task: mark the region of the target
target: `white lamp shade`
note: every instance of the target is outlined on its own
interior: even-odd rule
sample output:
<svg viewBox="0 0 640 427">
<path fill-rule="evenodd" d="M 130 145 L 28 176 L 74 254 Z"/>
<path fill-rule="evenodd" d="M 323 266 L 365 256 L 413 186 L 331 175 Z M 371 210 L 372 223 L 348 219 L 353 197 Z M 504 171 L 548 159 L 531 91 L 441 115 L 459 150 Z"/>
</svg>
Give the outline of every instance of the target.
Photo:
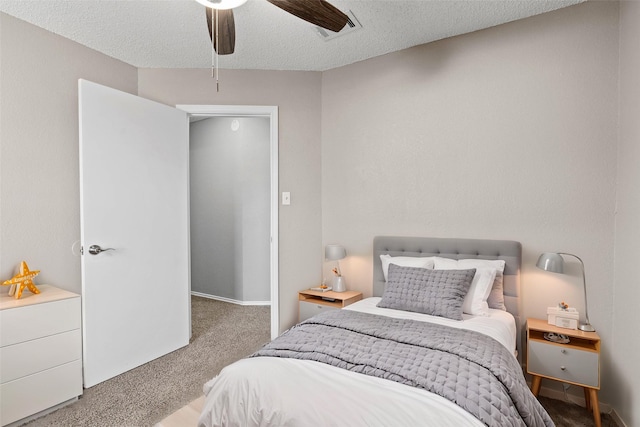
<svg viewBox="0 0 640 427">
<path fill-rule="evenodd" d="M 327 245 L 325 248 L 325 259 L 328 260 L 338 260 L 342 259 L 346 257 L 346 251 L 344 247 L 339 245 Z"/>
<path fill-rule="evenodd" d="M 199 3 L 207 7 L 214 9 L 224 10 L 231 9 L 238 7 L 244 4 L 248 0 L 195 0 Z"/>
</svg>

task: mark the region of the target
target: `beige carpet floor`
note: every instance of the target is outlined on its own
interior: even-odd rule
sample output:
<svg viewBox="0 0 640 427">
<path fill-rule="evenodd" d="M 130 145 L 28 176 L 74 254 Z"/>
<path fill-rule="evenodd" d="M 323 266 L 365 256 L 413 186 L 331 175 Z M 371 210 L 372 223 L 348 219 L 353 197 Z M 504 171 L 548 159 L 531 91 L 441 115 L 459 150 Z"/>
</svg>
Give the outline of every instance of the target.
<svg viewBox="0 0 640 427">
<path fill-rule="evenodd" d="M 79 400 L 52 413 L 28 423 L 29 427 L 51 426 L 62 427 L 86 426 L 115 427 L 152 426 L 167 416 L 201 395 L 203 384 L 216 375 L 225 366 L 256 351 L 270 339 L 270 308 L 266 306 L 243 306 L 192 296 L 192 337 L 190 345 L 141 366 L 86 390 Z"/>
<path fill-rule="evenodd" d="M 30 427 L 52 426 L 59 427 L 89 426 L 104 427 L 137 427 L 152 426 L 202 395 L 202 385 L 209 379 L 214 377 L 223 367 L 252 353 L 269 340 L 270 320 L 269 307 L 242 306 L 196 297 L 192 297 L 193 334 L 190 345 L 86 390 L 80 400 L 27 424 Z M 541 401 L 558 427 L 594 426 L 592 415 L 582 407 L 571 403 L 540 397 Z M 602 427 L 616 427 L 614 420 L 608 415 L 603 414 Z"/>
</svg>

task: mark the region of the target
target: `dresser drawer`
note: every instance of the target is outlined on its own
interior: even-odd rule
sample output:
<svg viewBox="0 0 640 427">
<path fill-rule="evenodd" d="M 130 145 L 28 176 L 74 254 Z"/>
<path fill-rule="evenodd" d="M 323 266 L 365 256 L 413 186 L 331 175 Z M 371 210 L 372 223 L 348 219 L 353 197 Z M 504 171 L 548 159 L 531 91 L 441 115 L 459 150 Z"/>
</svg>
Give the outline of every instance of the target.
<svg viewBox="0 0 640 427">
<path fill-rule="evenodd" d="M 335 310 L 340 308 L 311 302 L 299 301 L 299 321 L 305 320 L 323 311 L 328 310 Z"/>
<path fill-rule="evenodd" d="M 2 425 L 8 424 L 76 397 L 82 394 L 82 362 L 78 360 L 73 362 L 15 380 L 0 385 L 0 421 Z"/>
<path fill-rule="evenodd" d="M 529 343 L 529 349 L 527 365 L 527 370 L 531 374 L 554 378 L 576 384 L 595 388 L 599 388 L 599 356 L 597 352 L 590 351 L 550 344 L 539 341 L 531 340 Z"/>
<path fill-rule="evenodd" d="M 0 348 L 0 383 L 5 383 L 35 373 L 77 360 L 81 359 L 81 336 L 80 329 L 71 331 Z"/>
<path fill-rule="evenodd" d="M 67 299 L 15 308 L 0 310 L 0 347 L 11 345 L 80 328 L 80 297 Z"/>
</svg>

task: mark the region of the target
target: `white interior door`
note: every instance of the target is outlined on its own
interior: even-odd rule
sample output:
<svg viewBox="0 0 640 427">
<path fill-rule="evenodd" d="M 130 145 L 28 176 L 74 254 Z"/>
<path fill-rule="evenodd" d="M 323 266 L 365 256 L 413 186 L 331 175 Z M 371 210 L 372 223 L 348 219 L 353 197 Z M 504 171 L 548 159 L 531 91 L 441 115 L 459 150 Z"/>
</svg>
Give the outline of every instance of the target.
<svg viewBox="0 0 640 427">
<path fill-rule="evenodd" d="M 81 218 L 83 347 L 84 383 L 87 388 L 188 344 L 190 331 L 188 188 L 188 120 L 185 112 L 87 81 L 79 80 Z M 105 250 L 97 254 L 90 254 L 93 244 Z"/>
</svg>

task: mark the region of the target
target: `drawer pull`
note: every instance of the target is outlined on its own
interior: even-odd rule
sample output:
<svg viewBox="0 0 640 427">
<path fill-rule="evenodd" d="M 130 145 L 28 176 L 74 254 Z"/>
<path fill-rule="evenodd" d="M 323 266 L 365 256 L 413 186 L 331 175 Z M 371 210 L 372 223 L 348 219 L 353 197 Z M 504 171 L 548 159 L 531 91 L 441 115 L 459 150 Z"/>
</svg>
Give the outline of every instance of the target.
<svg viewBox="0 0 640 427">
<path fill-rule="evenodd" d="M 564 370 L 565 372 L 566 368 L 565 366 L 561 366 L 560 368 L 563 372 Z"/>
<path fill-rule="evenodd" d="M 561 353 L 566 354 L 567 354 L 567 353 L 566 349 L 562 349 L 561 352 Z"/>
</svg>

